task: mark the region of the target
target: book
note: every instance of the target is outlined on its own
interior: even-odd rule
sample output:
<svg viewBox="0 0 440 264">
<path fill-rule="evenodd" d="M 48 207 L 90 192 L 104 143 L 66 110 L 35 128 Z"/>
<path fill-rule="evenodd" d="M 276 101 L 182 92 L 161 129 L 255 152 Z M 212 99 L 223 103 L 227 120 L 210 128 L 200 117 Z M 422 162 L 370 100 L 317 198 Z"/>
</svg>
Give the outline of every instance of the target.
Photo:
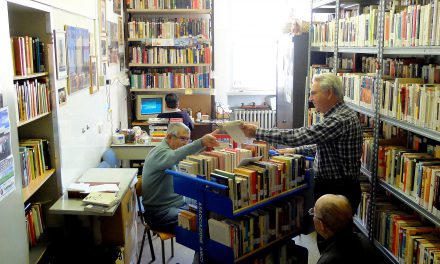
<svg viewBox="0 0 440 264">
<path fill-rule="evenodd" d="M 244 142 L 248 141 L 248 139 L 243 132 L 240 127 L 240 126 L 245 123 L 241 120 L 238 120 L 234 121 L 229 121 L 219 125 L 221 129 L 226 131 L 231 137 L 234 141 L 240 144 Z"/>
<path fill-rule="evenodd" d="M 89 204 L 98 205 L 110 207 L 116 204 L 119 200 L 115 193 L 95 192 L 91 192 L 90 194 L 85 197 L 82 201 L 86 204 Z"/>
</svg>

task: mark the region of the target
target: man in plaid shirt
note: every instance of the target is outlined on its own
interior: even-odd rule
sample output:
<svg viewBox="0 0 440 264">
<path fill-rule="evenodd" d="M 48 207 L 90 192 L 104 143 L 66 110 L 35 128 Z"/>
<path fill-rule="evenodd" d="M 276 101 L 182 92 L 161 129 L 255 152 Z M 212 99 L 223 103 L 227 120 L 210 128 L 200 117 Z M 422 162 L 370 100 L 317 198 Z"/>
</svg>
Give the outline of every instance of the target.
<svg viewBox="0 0 440 264">
<path fill-rule="evenodd" d="M 314 189 L 315 201 L 324 194 L 340 194 L 346 196 L 351 203 L 354 213 L 356 212 L 361 198 L 361 193 L 359 181 L 363 138 L 361 126 L 357 114 L 344 104 L 343 99 L 344 93 L 341 80 L 332 73 L 319 75 L 314 77 L 309 99 L 314 105 L 317 111 L 324 114 L 324 120 L 309 127 L 304 127 L 291 130 L 271 129 L 261 129 L 254 125 L 246 123 L 241 127 L 246 136 L 273 143 L 277 143 L 292 146 L 288 151 L 305 155 L 315 155 L 314 168 L 314 178 L 315 184 Z"/>
</svg>

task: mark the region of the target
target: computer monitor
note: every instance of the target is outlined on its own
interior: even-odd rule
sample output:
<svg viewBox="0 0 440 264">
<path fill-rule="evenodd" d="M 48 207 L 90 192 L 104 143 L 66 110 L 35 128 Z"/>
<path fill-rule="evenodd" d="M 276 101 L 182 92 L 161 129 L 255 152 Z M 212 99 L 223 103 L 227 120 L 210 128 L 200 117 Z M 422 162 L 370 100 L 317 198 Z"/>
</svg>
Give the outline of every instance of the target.
<svg viewBox="0 0 440 264">
<path fill-rule="evenodd" d="M 162 113 L 165 107 L 165 96 L 163 95 L 137 95 L 136 100 L 136 116 L 137 120 L 148 120 L 148 118 L 152 118 L 157 117 L 158 114 Z"/>
</svg>

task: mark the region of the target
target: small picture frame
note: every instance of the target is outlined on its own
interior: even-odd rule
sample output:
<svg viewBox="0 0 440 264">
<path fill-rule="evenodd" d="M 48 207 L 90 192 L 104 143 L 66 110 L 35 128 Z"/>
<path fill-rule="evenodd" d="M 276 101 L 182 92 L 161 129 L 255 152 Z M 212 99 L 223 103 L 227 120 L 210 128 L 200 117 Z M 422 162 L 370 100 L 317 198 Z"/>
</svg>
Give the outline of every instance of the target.
<svg viewBox="0 0 440 264">
<path fill-rule="evenodd" d="M 122 10 L 121 2 L 123 1 L 119 0 L 113 0 L 113 12 L 118 15 L 121 15 L 121 8 Z"/>
<path fill-rule="evenodd" d="M 66 87 L 61 87 L 63 88 L 58 88 L 58 101 L 59 99 L 58 103 L 59 105 L 63 105 L 67 103 L 67 92 Z"/>
<path fill-rule="evenodd" d="M 91 77 L 90 84 L 90 94 L 92 94 L 96 93 L 99 89 L 98 81 L 97 66 L 97 60 L 96 56 L 90 56 L 90 79 Z"/>
<path fill-rule="evenodd" d="M 118 16 L 118 40 L 119 46 L 123 46 L 124 44 L 124 39 L 123 24 L 123 20 L 121 16 Z"/>
<path fill-rule="evenodd" d="M 105 37 L 101 37 L 100 40 L 100 49 L 101 61 L 107 61 L 108 59 L 108 53 L 107 38 Z"/>
<path fill-rule="evenodd" d="M 56 54 L 56 70 L 57 78 L 58 80 L 67 78 L 67 71 L 66 40 L 66 32 L 64 31 L 55 31 L 54 29 L 54 39 Z"/>
<path fill-rule="evenodd" d="M 107 74 L 107 62 L 105 61 L 103 62 L 101 62 L 101 74 L 102 76 L 106 76 Z"/>
<path fill-rule="evenodd" d="M 99 20 L 100 26 L 100 30 L 101 34 L 106 34 L 106 1 L 104 0 L 100 0 L 99 12 L 100 12 Z"/>
</svg>

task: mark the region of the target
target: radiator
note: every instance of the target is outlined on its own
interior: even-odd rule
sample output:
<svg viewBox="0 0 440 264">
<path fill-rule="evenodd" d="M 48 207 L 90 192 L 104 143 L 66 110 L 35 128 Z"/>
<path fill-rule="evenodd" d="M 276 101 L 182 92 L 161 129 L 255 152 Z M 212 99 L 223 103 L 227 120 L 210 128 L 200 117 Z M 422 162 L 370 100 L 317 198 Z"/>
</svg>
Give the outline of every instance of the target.
<svg viewBox="0 0 440 264">
<path fill-rule="evenodd" d="M 276 126 L 276 110 L 252 110 L 238 109 L 234 109 L 233 112 L 233 116 L 234 120 L 243 120 L 247 122 L 253 122 L 258 123 L 259 128 L 272 128 Z"/>
</svg>

